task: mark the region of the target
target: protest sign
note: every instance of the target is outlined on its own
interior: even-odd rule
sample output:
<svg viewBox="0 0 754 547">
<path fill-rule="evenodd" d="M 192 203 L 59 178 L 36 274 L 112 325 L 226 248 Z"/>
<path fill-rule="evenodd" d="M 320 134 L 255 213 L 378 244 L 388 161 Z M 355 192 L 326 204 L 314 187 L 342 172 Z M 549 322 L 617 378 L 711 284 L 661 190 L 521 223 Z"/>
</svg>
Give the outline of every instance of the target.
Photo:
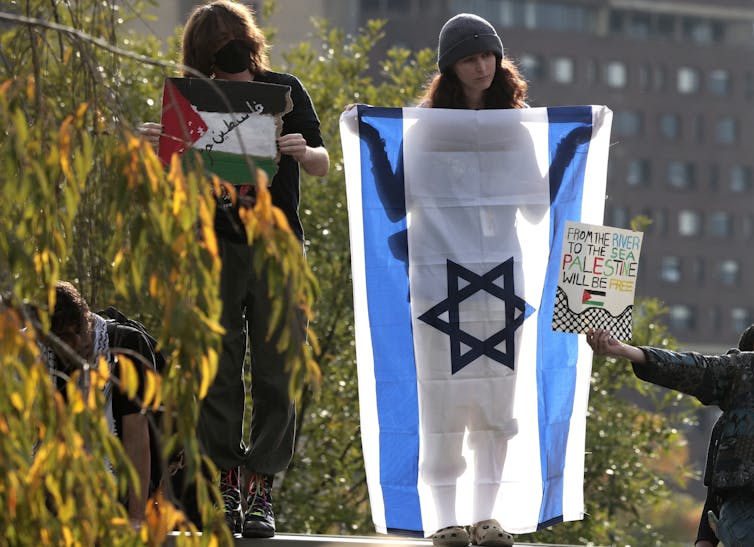
<svg viewBox="0 0 754 547">
<path fill-rule="evenodd" d="M 642 233 L 613 227 L 587 224 L 568 221 L 565 226 L 561 258 L 561 267 L 551 328 L 556 331 L 584 333 L 591 328 L 609 329 L 618 339 L 631 340 L 632 312 L 642 239 Z"/>
<path fill-rule="evenodd" d="M 205 169 L 234 184 L 255 184 L 259 178 L 269 183 L 277 171 L 279 156 L 276 141 L 282 130 L 282 116 L 291 110 L 290 87 L 268 83 L 187 78 L 167 78 L 164 85 L 162 119 L 163 131 L 159 146 L 159 157 L 167 167 L 173 154 L 179 154 L 185 162 L 201 161 Z M 197 154 L 186 154 L 190 150 Z"/>
</svg>

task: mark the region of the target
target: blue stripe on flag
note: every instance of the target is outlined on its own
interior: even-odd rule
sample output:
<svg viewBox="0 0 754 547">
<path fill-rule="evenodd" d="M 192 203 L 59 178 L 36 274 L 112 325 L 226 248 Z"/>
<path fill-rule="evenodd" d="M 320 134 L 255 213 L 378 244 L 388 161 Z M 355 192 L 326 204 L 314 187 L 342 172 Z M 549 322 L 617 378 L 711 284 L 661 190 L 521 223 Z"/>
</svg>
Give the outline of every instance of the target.
<svg viewBox="0 0 754 547">
<path fill-rule="evenodd" d="M 556 332 L 552 331 L 551 324 L 557 285 L 564 224 L 568 220 L 580 221 L 585 168 L 592 131 L 592 107 L 562 107 L 548 109 L 550 164 L 549 176 L 551 205 L 550 238 L 550 257 L 538 319 L 537 373 L 540 433 L 540 457 L 543 486 L 543 502 L 539 516 L 540 528 L 563 522 L 563 482 L 570 421 L 573 409 L 578 351 L 578 339 L 576 334 Z"/>
<path fill-rule="evenodd" d="M 380 476 L 387 528 L 395 530 L 423 530 L 418 490 L 419 434 L 418 399 L 409 296 L 407 230 L 403 178 L 402 146 L 403 122 L 401 109 L 359 107 L 359 126 L 366 282 L 369 320 L 371 329 L 380 441 Z"/>
</svg>

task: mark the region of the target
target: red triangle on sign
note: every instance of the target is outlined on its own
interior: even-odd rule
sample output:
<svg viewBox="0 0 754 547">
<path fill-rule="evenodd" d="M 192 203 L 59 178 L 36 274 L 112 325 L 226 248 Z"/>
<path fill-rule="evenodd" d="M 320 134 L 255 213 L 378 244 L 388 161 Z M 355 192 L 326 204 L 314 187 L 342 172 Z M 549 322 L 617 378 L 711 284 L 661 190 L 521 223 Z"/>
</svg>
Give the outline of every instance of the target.
<svg viewBox="0 0 754 547">
<path fill-rule="evenodd" d="M 590 299 L 592 295 L 586 290 L 583 291 L 582 300 L 582 304 L 586 302 Z"/>
<path fill-rule="evenodd" d="M 173 154 L 181 154 L 188 147 L 199 139 L 209 128 L 191 104 L 168 78 L 164 87 L 162 120 L 163 132 L 159 144 L 159 157 L 166 166 L 170 164 L 170 159 Z"/>
</svg>

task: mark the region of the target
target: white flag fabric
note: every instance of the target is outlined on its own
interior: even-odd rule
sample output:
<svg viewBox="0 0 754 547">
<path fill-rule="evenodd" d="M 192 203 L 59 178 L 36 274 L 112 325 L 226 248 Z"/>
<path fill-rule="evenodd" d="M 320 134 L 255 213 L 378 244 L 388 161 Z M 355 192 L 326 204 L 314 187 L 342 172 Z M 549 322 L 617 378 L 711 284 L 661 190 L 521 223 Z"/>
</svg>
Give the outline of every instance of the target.
<svg viewBox="0 0 754 547">
<path fill-rule="evenodd" d="M 377 531 L 429 535 L 448 525 L 466 525 L 494 517 L 510 532 L 523 533 L 583 517 L 584 436 L 592 354 L 586 342 L 575 334 L 551 331 L 564 225 L 569 220 L 601 225 L 603 217 L 611 110 L 600 106 L 473 111 L 413 108 L 374 108 L 361 105 L 342 116 L 341 125 L 349 211 L 362 440 L 372 513 Z"/>
</svg>

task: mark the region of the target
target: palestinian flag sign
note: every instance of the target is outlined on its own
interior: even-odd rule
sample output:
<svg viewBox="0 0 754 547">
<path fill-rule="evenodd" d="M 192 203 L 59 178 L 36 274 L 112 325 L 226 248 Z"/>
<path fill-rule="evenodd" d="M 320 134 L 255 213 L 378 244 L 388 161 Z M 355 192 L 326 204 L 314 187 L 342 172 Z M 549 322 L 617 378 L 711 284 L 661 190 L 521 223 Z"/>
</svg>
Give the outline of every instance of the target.
<svg viewBox="0 0 754 547">
<path fill-rule="evenodd" d="M 252 184 L 263 181 L 270 182 L 277 171 L 279 156 L 276 141 L 282 130 L 282 116 L 292 110 L 289 86 L 274 84 L 193 78 L 167 78 L 164 85 L 162 117 L 163 133 L 160 139 L 159 157 L 167 167 L 173 154 L 180 154 L 185 163 L 195 162 L 200 156 L 204 168 L 228 182 L 238 185 Z"/>
</svg>

